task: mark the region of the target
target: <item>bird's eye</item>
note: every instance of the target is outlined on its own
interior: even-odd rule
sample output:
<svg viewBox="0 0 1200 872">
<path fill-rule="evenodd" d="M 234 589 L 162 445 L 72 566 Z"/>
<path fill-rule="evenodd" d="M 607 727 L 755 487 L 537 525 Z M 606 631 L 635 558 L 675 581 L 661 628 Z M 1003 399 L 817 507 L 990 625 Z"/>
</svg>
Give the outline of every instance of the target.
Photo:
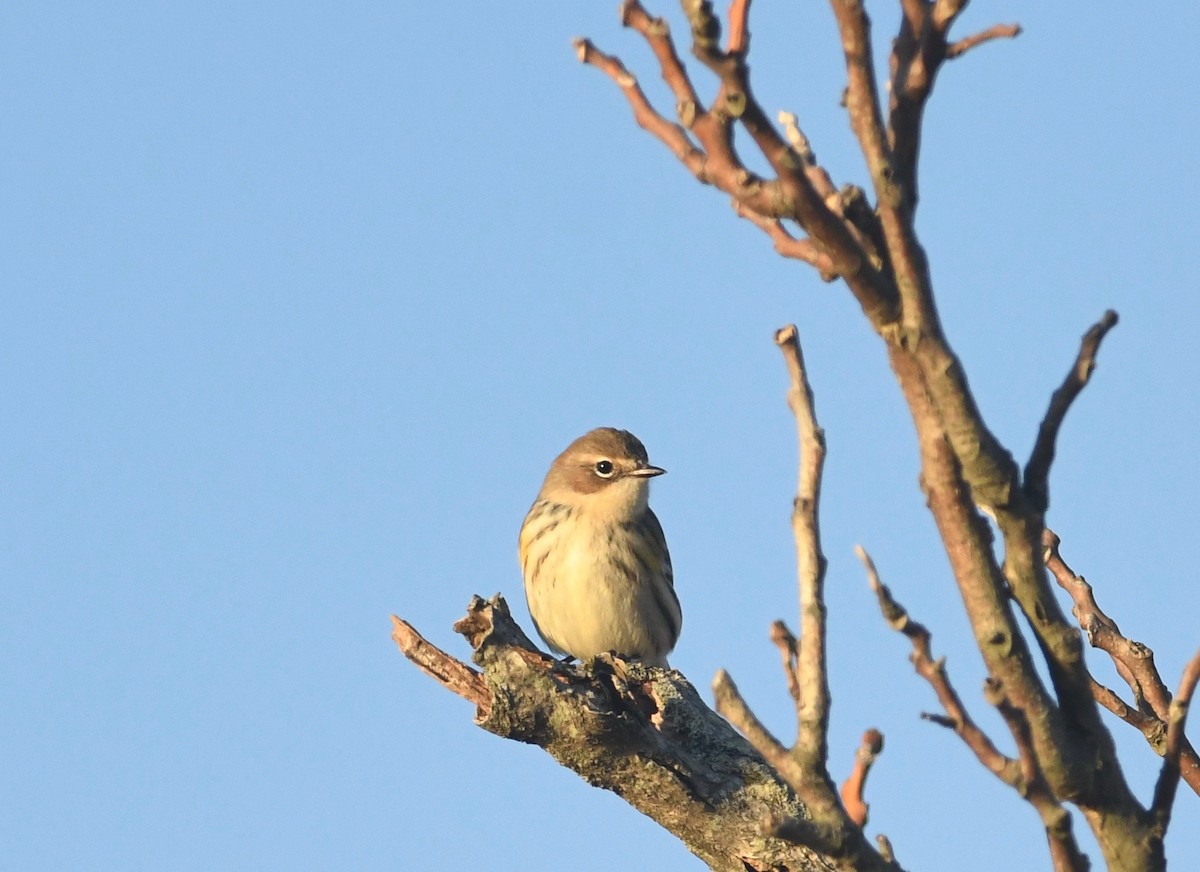
<svg viewBox="0 0 1200 872">
<path fill-rule="evenodd" d="M 609 478 L 613 475 L 614 469 L 612 462 L 604 458 L 603 460 L 597 461 L 594 468 L 597 475 L 603 478 Z"/>
</svg>

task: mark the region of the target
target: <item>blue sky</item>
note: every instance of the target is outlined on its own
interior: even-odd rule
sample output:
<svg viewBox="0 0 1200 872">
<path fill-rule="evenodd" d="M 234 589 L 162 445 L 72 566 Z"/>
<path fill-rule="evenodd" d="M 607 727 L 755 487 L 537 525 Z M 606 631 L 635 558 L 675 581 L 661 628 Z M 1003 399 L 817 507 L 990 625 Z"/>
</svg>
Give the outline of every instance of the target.
<svg viewBox="0 0 1200 872">
<path fill-rule="evenodd" d="M 667 108 L 648 50 L 617 25 L 614 4 L 551 4 L 530 15 L 499 4 L 12 3 L 0 13 L 1 274 L 9 303 L 0 331 L 0 524 L 0 780 L 3 865 L 29 870 L 452 869 L 483 853 L 495 869 L 703 868 L 667 834 L 531 748 L 499 740 L 471 725 L 471 708 L 410 667 L 390 643 L 388 614 L 399 613 L 456 655 L 470 653 L 450 629 L 473 593 L 504 592 L 524 622 L 515 533 L 551 458 L 576 436 L 597 424 L 631 428 L 667 470 L 652 498 L 670 541 L 686 624 L 672 663 L 703 689 L 723 666 L 781 736 L 793 728 L 767 625 L 796 612 L 789 513 L 796 457 L 773 330 L 798 323 L 829 444 L 823 522 L 829 569 L 833 773 L 844 776 L 862 730 L 878 726 L 888 745 L 870 779 L 871 833 L 886 832 L 909 869 L 1048 869 L 1035 813 L 981 769 L 952 735 L 917 718 L 936 703 L 908 666 L 906 644 L 880 621 L 851 548 L 867 546 L 895 593 L 928 627 L 972 713 L 1009 749 L 979 691 L 983 673 L 919 491 L 912 431 L 881 349 L 844 289 L 774 256 L 767 241 L 635 126 L 612 83 L 575 62 L 569 39 L 585 34 L 620 55 Z M 1127 633 L 1150 644 L 1170 685 L 1199 643 L 1193 489 L 1198 477 L 1194 265 L 1199 11 L 1184 3 L 1164 19 L 1105 2 L 1081 12 L 1028 1 L 972 5 L 960 32 L 1015 19 L 1027 29 L 1016 42 L 986 46 L 944 69 L 927 121 L 920 223 L 947 328 L 993 430 L 1022 460 L 1083 331 L 1110 306 L 1122 316 L 1062 434 L 1049 514 L 1068 559 Z M 794 110 L 838 183 L 865 178 L 838 99 L 844 72 L 825 5 L 761 3 L 752 14 L 755 91 L 768 111 Z M 1167 846 L 1177 864 L 1200 859 L 1200 800 L 1183 789 Z M 1130 782 L 1148 800 L 1158 765 L 1139 735 L 1114 724 Z M 883 51 L 894 17 L 889 4 L 872 3 Z"/>
</svg>

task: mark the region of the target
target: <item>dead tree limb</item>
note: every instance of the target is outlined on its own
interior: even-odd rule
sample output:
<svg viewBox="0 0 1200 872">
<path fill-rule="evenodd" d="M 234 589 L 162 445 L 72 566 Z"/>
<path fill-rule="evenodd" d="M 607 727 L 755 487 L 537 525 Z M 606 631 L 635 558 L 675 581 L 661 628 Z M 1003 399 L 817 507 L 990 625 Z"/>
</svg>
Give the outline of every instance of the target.
<svg viewBox="0 0 1200 872">
<path fill-rule="evenodd" d="M 812 820 L 793 790 L 728 723 L 711 710 L 681 674 L 605 656 L 584 665 L 568 666 L 539 651 L 514 622 L 502 597 L 484 601 L 476 596 L 455 628 L 471 643 L 478 672 L 410 632 L 397 632 L 394 637 L 402 652 L 443 685 L 476 706 L 475 723 L 498 736 L 538 746 L 593 785 L 614 792 L 676 836 L 712 869 L 727 872 L 827 872 L 835 867 L 811 850 L 769 833 L 775 822 Z"/>
</svg>

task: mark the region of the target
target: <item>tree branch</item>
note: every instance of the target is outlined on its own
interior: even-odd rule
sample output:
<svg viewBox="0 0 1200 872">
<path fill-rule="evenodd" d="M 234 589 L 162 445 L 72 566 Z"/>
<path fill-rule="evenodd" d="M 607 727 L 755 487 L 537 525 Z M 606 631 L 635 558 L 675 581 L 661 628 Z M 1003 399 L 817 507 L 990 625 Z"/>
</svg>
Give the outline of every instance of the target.
<svg viewBox="0 0 1200 872">
<path fill-rule="evenodd" d="M 1031 735 L 1028 721 L 1023 712 L 1011 704 L 998 683 L 989 681 L 987 687 L 988 700 L 997 708 L 1016 740 L 1020 763 L 1022 796 L 1034 807 L 1043 822 L 1054 872 L 1086 872 L 1090 867 L 1089 861 L 1080 851 L 1074 837 L 1071 816 L 1054 795 L 1041 769 Z"/>
<path fill-rule="evenodd" d="M 865 787 L 867 778 L 874 763 L 883 749 L 884 737 L 878 730 L 871 728 L 865 732 L 855 755 L 855 763 L 851 773 L 841 786 L 840 797 L 849 817 L 855 824 L 861 827 L 866 825 L 869 814 L 869 806 L 865 800 Z"/>
<path fill-rule="evenodd" d="M 1048 528 L 1043 537 L 1045 563 L 1060 587 L 1070 595 L 1073 603 L 1072 611 L 1091 646 L 1106 652 L 1121 678 L 1130 686 L 1136 707 L 1130 709 L 1111 691 L 1093 680 L 1093 695 L 1106 708 L 1141 731 L 1152 748 L 1160 755 L 1165 754 L 1172 695 L 1157 670 L 1152 649 L 1124 636 L 1115 621 L 1104 612 L 1095 600 L 1092 586 L 1067 565 L 1060 552 L 1061 538 Z M 1181 737 L 1179 765 L 1183 780 L 1200 795 L 1200 757 L 1187 739 Z"/>
<path fill-rule="evenodd" d="M 946 59 L 955 59 L 979 45 L 997 39 L 1010 39 L 1018 36 L 1024 31 L 1019 23 L 1011 24 L 996 24 L 984 30 L 961 39 L 949 45 L 946 50 Z"/>
<path fill-rule="evenodd" d="M 845 100 L 852 127 L 864 155 L 881 210 L 893 210 L 900 205 L 902 193 L 896 188 L 891 155 L 880 107 L 871 49 L 870 24 L 862 0 L 831 0 L 841 39 L 848 77 L 848 83 Z"/>
<path fill-rule="evenodd" d="M 792 236 L 778 219 L 773 219 L 762 215 L 735 199 L 731 202 L 737 216 L 752 222 L 772 240 L 776 252 L 783 256 L 808 263 L 816 268 L 824 280 L 831 281 L 836 277 L 832 260 L 808 239 L 798 239 Z"/>
<path fill-rule="evenodd" d="M 893 860 L 871 847 L 862 830 L 867 810 L 861 794 L 870 762 L 861 757 L 843 795 L 849 798 L 846 804 L 839 798 L 827 767 L 829 712 L 830 703 L 825 635 L 826 612 L 822 590 L 826 561 L 821 551 L 818 514 L 825 449 L 824 435 L 815 418 L 814 402 L 794 324 L 776 332 L 775 341 L 783 354 L 789 374 L 788 404 L 796 420 L 799 452 L 797 495 L 793 503 L 792 524 L 796 548 L 802 632 L 798 640 L 780 620 L 772 624 L 771 637 L 779 649 L 790 695 L 796 707 L 797 739 L 789 750 L 761 723 L 724 669 L 717 674 L 713 685 L 717 709 L 735 725 L 796 791 L 808 809 L 808 820 L 777 819 L 770 829 L 780 837 L 805 841 L 828 855 L 846 861 L 848 869 L 896 868 Z"/>
<path fill-rule="evenodd" d="M 799 223 L 830 257 L 838 274 L 852 276 L 869 267 L 864 261 L 863 253 L 845 224 L 827 204 L 787 141 L 780 135 L 752 94 L 745 51 L 720 52 L 714 39 L 706 34 L 717 26 L 707 2 L 685 3 L 693 33 L 693 54 L 720 79 L 721 85 L 710 111 L 696 129 L 710 154 L 741 165 L 733 152 L 728 132 L 732 122 L 739 121 L 774 171 L 785 196 L 785 212 L 764 214 L 791 218 Z M 742 44 L 748 45 L 749 36 L 748 23 L 743 19 L 737 26 Z M 705 135 L 708 122 L 720 129 L 722 136 Z M 876 309 L 886 305 L 886 300 L 874 299 L 868 304 Z"/>
<path fill-rule="evenodd" d="M 602 71 L 620 87 L 630 105 L 638 125 L 659 139 L 692 173 L 700 181 L 705 184 L 715 183 L 708 175 L 704 154 L 690 140 L 683 126 L 668 121 L 653 108 L 637 81 L 618 58 L 604 53 L 586 39 L 575 39 L 574 44 L 579 60 Z"/>
<path fill-rule="evenodd" d="M 855 550 L 867 571 L 870 585 L 876 596 L 885 620 L 895 629 L 909 638 L 913 649 L 910 659 L 916 670 L 932 687 L 946 712 L 946 716 L 924 715 L 930 720 L 954 730 L 983 765 L 1003 782 L 1012 787 L 1035 808 L 1042 820 L 1046 831 L 1051 856 L 1056 872 L 1086 872 L 1088 864 L 1074 840 L 1070 815 L 1057 800 L 1041 769 L 1028 720 L 1002 691 L 1003 684 L 991 677 L 987 681 L 988 700 L 1001 712 L 1018 746 L 1020 760 L 1014 760 L 1002 754 L 970 717 L 946 674 L 944 659 L 932 659 L 929 631 L 921 624 L 912 619 L 880 580 L 873 562 L 867 552 L 859 546 Z"/>
<path fill-rule="evenodd" d="M 895 630 L 908 638 L 912 646 L 911 661 L 916 671 L 933 689 L 946 714 L 944 718 L 930 715 L 925 718 L 953 730 L 987 769 L 1003 782 L 1012 787 L 1020 786 L 1020 774 L 1017 762 L 1001 753 L 990 739 L 970 716 L 949 679 L 943 659 L 934 659 L 931 652 L 931 635 L 925 626 L 911 618 L 904 607 L 894 599 L 888 587 L 882 583 L 870 555 L 860 546 L 856 546 L 856 553 L 866 570 L 871 589 L 875 593 L 880 610 L 886 622 Z"/>
<path fill-rule="evenodd" d="M 392 615 L 393 629 L 392 637 L 402 653 L 422 671 L 459 696 L 476 705 L 477 709 L 476 721 L 486 720 L 490 713 L 491 695 L 480 673 L 428 642 L 410 623 Z"/>
<path fill-rule="evenodd" d="M 684 842 L 688 849 L 717 872 L 831 872 L 831 865 L 813 850 L 770 835 L 771 821 L 804 819 L 810 815 L 789 786 L 730 725 L 705 705 L 693 687 L 680 674 L 605 655 L 583 664 L 568 666 L 538 651 L 514 622 L 502 597 L 485 601 L 476 596 L 455 628 L 471 643 L 481 673 L 418 641 L 414 659 L 411 628 L 401 620 L 397 642 L 403 653 L 448 687 L 440 675 L 452 671 L 475 674 L 482 682 L 466 681 L 472 699 L 480 686 L 488 696 L 476 719 L 479 726 L 499 736 L 539 746 L 591 784 L 614 792 Z M 893 869 L 880 863 L 868 869 Z"/>
<path fill-rule="evenodd" d="M 804 778 L 790 756 L 789 751 L 761 722 L 745 700 L 727 670 L 722 669 L 717 672 L 712 682 L 715 710 L 729 721 L 731 725 L 743 735 L 763 758 L 792 784 L 803 784 Z"/>
<path fill-rule="evenodd" d="M 1087 384 L 1095 367 L 1095 360 L 1102 340 L 1118 321 L 1118 314 L 1110 309 L 1084 335 L 1076 360 L 1061 385 L 1052 396 L 1049 407 L 1040 425 L 1037 439 L 1024 473 L 1024 490 L 1037 511 L 1044 513 L 1049 508 L 1049 471 L 1055 455 L 1057 436 L 1065 417 L 1073 402 Z"/>
<path fill-rule="evenodd" d="M 1151 811 L 1159 826 L 1161 835 L 1165 835 L 1169 822 L 1181 773 L 1180 764 L 1181 756 L 1186 744 L 1184 729 L 1190 703 L 1200 677 L 1200 650 L 1188 662 L 1181 679 L 1179 689 L 1171 703 L 1168 718 L 1166 749 L 1162 766 L 1155 790 Z"/>
<path fill-rule="evenodd" d="M 749 40 L 748 19 L 750 0 L 732 0 L 728 11 L 729 31 L 726 51 L 730 54 L 749 52 Z"/>
<path fill-rule="evenodd" d="M 650 45 L 675 96 L 680 120 L 700 143 L 700 162 L 689 154 L 685 162 L 698 180 L 727 192 L 745 208 L 767 219 L 786 218 L 798 222 L 823 257 L 816 265 L 828 276 L 842 275 L 873 324 L 882 325 L 894 317 L 896 291 L 878 274 L 878 259 L 863 253 L 860 233 L 840 216 L 826 171 L 803 159 L 781 138 L 751 93 L 745 58 L 749 46 L 748 3 L 735 2 L 731 8 L 736 18 L 731 28 L 729 52 L 722 52 L 718 46 L 720 28 L 708 2 L 685 3 L 693 38 L 693 53 L 721 79 L 721 86 L 709 109 L 702 108 L 664 22 L 648 15 L 637 0 L 627 0 L 621 7 L 622 22 L 642 34 Z M 647 111 L 643 96 L 611 69 L 611 60 L 584 40 L 577 40 L 581 59 L 606 70 L 625 90 L 639 123 L 680 154 L 678 144 Z M 778 176 L 772 180 L 759 179 L 747 170 L 733 149 L 732 128 L 740 121 Z M 797 250 L 785 245 L 780 250 L 790 256 Z"/>
<path fill-rule="evenodd" d="M 777 620 L 771 624 L 770 636 L 771 640 L 779 648 L 785 680 L 794 705 L 799 706 L 801 698 L 801 694 L 797 671 L 798 652 L 796 639 L 783 621 Z"/>
<path fill-rule="evenodd" d="M 793 507 L 792 526 L 795 541 L 800 603 L 800 630 L 797 666 L 800 702 L 797 707 L 798 733 L 793 752 L 805 768 L 824 767 L 827 756 L 827 736 L 830 706 L 826 658 L 826 612 L 823 589 L 827 561 L 821 550 L 819 520 L 820 491 L 826 446 L 824 435 L 816 420 L 813 399 L 795 326 L 788 325 L 775 333 L 775 342 L 783 354 L 790 380 L 787 402 L 796 420 L 799 461 L 797 492 Z"/>
</svg>

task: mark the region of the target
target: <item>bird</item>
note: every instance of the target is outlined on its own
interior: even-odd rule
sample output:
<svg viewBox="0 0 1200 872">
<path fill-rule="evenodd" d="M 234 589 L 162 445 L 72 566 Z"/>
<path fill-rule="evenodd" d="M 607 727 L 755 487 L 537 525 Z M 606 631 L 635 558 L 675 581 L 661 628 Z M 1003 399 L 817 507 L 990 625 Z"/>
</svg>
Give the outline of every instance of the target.
<svg viewBox="0 0 1200 872">
<path fill-rule="evenodd" d="M 518 552 L 528 607 L 538 634 L 553 651 L 579 661 L 609 652 L 665 668 L 681 632 L 682 612 L 674 587 L 671 561 L 661 523 L 648 505 L 650 479 L 666 471 L 650 464 L 642 442 L 626 430 L 601 426 L 574 440 L 553 462 L 520 529 Z"/>
</svg>

